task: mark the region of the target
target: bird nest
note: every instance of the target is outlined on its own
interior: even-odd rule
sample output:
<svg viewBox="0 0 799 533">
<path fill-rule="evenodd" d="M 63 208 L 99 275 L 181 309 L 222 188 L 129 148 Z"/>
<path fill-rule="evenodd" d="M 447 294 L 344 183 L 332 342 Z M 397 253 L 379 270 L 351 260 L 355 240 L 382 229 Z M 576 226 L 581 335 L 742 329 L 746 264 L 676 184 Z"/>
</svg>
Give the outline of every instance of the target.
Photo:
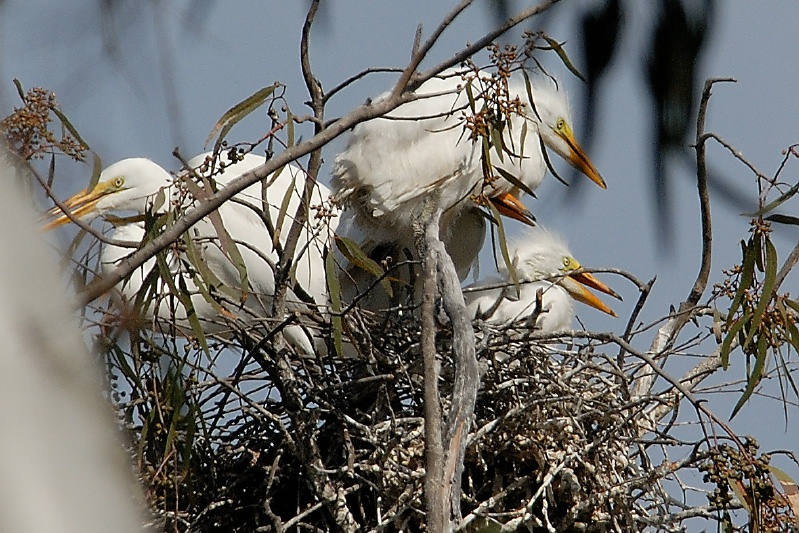
<svg viewBox="0 0 799 533">
<path fill-rule="evenodd" d="M 339 358 L 331 355 L 300 356 L 266 338 L 271 327 L 239 329 L 233 337 L 209 338 L 208 351 L 192 342 L 138 330 L 127 344 L 116 338 L 107 352 L 117 405 L 132 436 L 133 448 L 158 528 L 181 531 L 362 530 L 414 531 L 423 529 L 425 465 L 423 380 L 419 341 L 422 327 L 413 316 L 396 316 L 383 321 L 353 313 L 345 323 L 358 348 Z M 644 433 L 640 408 L 630 401 L 624 369 L 602 351 L 598 341 L 548 336 L 522 329 L 494 329 L 484 325 L 477 329 L 477 352 L 481 381 L 465 459 L 460 510 L 467 530 L 476 530 L 488 523 L 505 524 L 505 528 L 600 531 L 643 529 L 647 514 L 665 501 L 655 482 L 668 473 L 643 475 L 637 444 Z M 442 406 L 447 413 L 452 390 L 451 331 L 442 326 L 437 335 Z"/>
</svg>

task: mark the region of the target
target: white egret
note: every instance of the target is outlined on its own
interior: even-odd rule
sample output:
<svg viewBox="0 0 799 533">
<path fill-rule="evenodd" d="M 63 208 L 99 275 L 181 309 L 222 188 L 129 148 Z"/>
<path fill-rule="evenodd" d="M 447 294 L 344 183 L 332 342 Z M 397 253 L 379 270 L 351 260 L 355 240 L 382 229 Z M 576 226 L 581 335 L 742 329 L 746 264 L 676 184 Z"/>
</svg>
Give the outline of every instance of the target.
<svg viewBox="0 0 799 533">
<path fill-rule="evenodd" d="M 272 175 L 264 180 L 267 209 L 263 208 L 261 183 L 253 184 L 218 209 L 223 226 L 237 247 L 245 266 L 249 289 L 242 299 L 241 273 L 223 247 L 212 222 L 206 217 L 189 231 L 205 265 L 226 286 L 238 291 L 239 298 L 229 298 L 234 304 L 211 303 L 200 293 L 194 277 L 199 268 L 188 261 L 187 255 L 173 249 L 167 256 L 168 265 L 177 282 L 183 284 L 191 295 L 192 306 L 206 333 L 218 332 L 226 327 L 220 311 L 229 318 L 235 316 L 252 325 L 268 316 L 275 288 L 273 269 L 279 258 L 278 247 L 285 244 L 291 219 L 299 204 L 306 175 L 299 167 L 288 165 L 277 176 Z M 163 213 L 183 201 L 177 197 L 180 185 L 166 170 L 148 159 L 132 158 L 113 163 L 103 171 L 96 186 L 91 190 L 76 195 L 64 202 L 74 215 L 86 219 L 117 211 L 132 211 L 141 215 L 154 208 Z M 323 260 L 329 220 L 315 219 L 313 211 L 300 235 L 294 259 L 296 291 L 290 291 L 288 301 L 290 310 L 308 309 L 297 294 L 303 292 L 311 297 L 313 306 L 322 307 L 328 302 Z M 264 157 L 246 153 L 240 161 L 226 165 L 222 173 L 213 172 L 213 177 L 220 188 L 233 179 L 265 163 Z M 117 297 L 132 302 L 156 263 L 153 258 L 116 289 Z M 106 272 L 115 268 L 122 259 L 133 253 L 134 249 L 104 244 L 100 259 L 102 271 Z M 165 298 L 160 298 L 157 312 L 150 308 L 147 312 L 163 318 L 174 317 L 182 328 L 187 328 L 186 309 Z M 313 339 L 300 326 L 292 325 L 285 330 L 289 343 L 309 354 L 313 349 Z M 112 234 L 115 240 L 141 242 L 144 235 L 144 224 L 137 222 L 121 226 Z M 205 163 L 210 154 L 202 154 L 189 161 L 189 166 L 209 177 L 213 170 Z M 311 206 L 322 205 L 329 197 L 329 189 L 318 183 L 311 202 Z M 49 224 L 48 229 L 70 221 L 62 214 Z M 279 235 L 275 246 L 265 218 Z M 245 306 L 237 306 L 235 300 L 245 299 Z M 286 199 L 283 221 L 280 215 Z M 50 214 L 57 215 L 61 212 L 56 208 Z"/>
<path fill-rule="evenodd" d="M 507 325 L 526 318 L 535 318 L 535 329 L 546 332 L 562 331 L 570 328 L 574 313 L 573 301 L 577 300 L 615 317 L 616 313 L 585 287 L 590 287 L 621 300 L 620 296 L 590 273 L 575 273 L 581 266 L 574 258 L 562 239 L 543 229 L 539 228 L 530 231 L 520 239 L 509 244 L 509 251 L 512 255 L 511 261 L 520 283 L 520 290 L 518 296 L 509 270 L 503 266 L 497 276 L 464 287 L 468 313 L 475 318 L 480 318 L 492 325 Z"/>
<path fill-rule="evenodd" d="M 424 83 L 416 92 L 420 98 L 399 107 L 388 115 L 359 124 L 353 129 L 347 148 L 336 157 L 333 170 L 334 198 L 345 206 L 338 233 L 355 241 L 366 254 L 377 255 L 388 246 L 396 251 L 405 248 L 414 250 L 412 223 L 421 218 L 427 200 L 444 210 L 440 225 L 441 238 L 452 257 L 461 280 L 465 279 L 483 244 L 486 225 L 477 211 L 476 198 L 484 198 L 495 204 L 500 213 L 531 223 L 531 215 L 517 199 L 522 188 L 505 176 L 510 175 L 532 191 L 543 181 L 547 168 L 542 144 L 550 148 L 604 189 L 605 182 L 575 139 L 571 127 L 571 113 L 564 92 L 545 80 L 533 80 L 531 91 L 534 103 L 530 101 L 524 77 L 519 73 L 510 76 L 505 84 L 481 70 L 473 80 L 474 69 L 451 69 Z M 469 96 L 464 88 L 470 82 L 477 113 L 485 106 L 497 117 L 496 106 L 504 106 L 508 122 L 501 134 L 503 146 L 488 150 L 493 168 L 484 173 L 483 142 L 474 142 L 463 126 L 470 124 L 474 127 Z M 498 88 L 500 97 L 490 97 Z"/>
</svg>

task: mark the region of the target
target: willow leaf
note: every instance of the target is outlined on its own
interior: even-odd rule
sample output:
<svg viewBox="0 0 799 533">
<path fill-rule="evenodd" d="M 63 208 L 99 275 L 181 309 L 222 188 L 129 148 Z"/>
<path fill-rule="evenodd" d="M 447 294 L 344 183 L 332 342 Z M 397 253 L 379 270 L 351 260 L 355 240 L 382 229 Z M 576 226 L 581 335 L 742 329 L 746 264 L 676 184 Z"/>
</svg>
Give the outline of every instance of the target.
<svg viewBox="0 0 799 533">
<path fill-rule="evenodd" d="M 504 162 L 504 157 L 503 153 L 504 143 L 502 134 L 501 129 L 497 128 L 496 129 L 493 124 L 490 127 L 490 142 L 498 156 L 500 162 Z"/>
<path fill-rule="evenodd" d="M 170 294 L 174 295 L 185 311 L 188 322 L 200 346 L 207 355 L 211 355 L 204 332 L 198 318 L 194 307 L 185 285 L 179 289 L 173 277 L 173 274 L 162 252 L 155 255 L 158 268 L 159 276 L 167 286 Z"/>
<path fill-rule="evenodd" d="M 548 155 L 547 149 L 542 137 L 539 134 L 539 142 L 541 150 L 542 155 L 549 170 L 552 175 L 559 181 L 564 185 L 569 186 L 569 183 L 559 176 L 559 175 L 554 168 Z"/>
<path fill-rule="evenodd" d="M 534 100 L 532 90 L 532 85 L 529 76 L 525 70 L 521 70 L 525 82 L 526 90 L 529 104 L 539 123 L 542 122 L 540 115 L 537 110 Z"/>
<path fill-rule="evenodd" d="M 794 522 L 797 527 L 799 527 L 799 488 L 794 480 L 786 473 L 775 466 L 769 465 L 769 469 L 780 483 L 783 489 L 783 493 L 794 515 Z"/>
<path fill-rule="evenodd" d="M 88 144 L 81 136 L 77 130 L 71 122 L 64 113 L 60 110 L 56 108 L 51 108 L 52 112 L 57 116 L 62 125 L 80 144 L 82 148 L 86 149 L 90 149 Z"/>
<path fill-rule="evenodd" d="M 472 87 L 473 80 L 471 79 L 466 82 L 464 89 L 466 93 L 469 104 L 470 109 L 472 114 L 476 114 L 476 104 L 473 92 L 473 85 Z"/>
</svg>

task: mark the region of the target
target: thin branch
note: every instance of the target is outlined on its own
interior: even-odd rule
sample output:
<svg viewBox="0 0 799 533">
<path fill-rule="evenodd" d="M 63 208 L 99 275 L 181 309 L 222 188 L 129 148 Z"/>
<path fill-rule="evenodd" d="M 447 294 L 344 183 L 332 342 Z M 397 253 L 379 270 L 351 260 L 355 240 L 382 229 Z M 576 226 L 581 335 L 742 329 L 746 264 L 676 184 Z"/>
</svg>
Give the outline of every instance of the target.
<svg viewBox="0 0 799 533">
<path fill-rule="evenodd" d="M 293 269 L 292 265 L 298 241 L 301 233 L 306 224 L 308 212 L 312 197 L 313 191 L 317 186 L 316 178 L 322 162 L 321 150 L 317 149 L 311 152 L 303 190 L 303 194 L 298 206 L 287 236 L 285 245 L 275 270 L 275 291 L 272 308 L 273 316 L 282 317 L 285 310 L 285 301 Z M 313 0 L 309 8 L 302 31 L 300 58 L 303 75 L 311 100 L 311 106 L 315 117 L 318 121 L 314 123 L 314 135 L 319 135 L 323 130 L 324 113 L 323 92 L 320 84 L 313 74 L 310 63 L 309 43 L 312 25 L 319 6 L 319 0 Z"/>
<path fill-rule="evenodd" d="M 797 242 L 790 254 L 777 274 L 775 278 L 773 293 L 776 294 L 776 292 L 788 274 L 799 261 L 799 242 Z"/>
<path fill-rule="evenodd" d="M 339 92 L 355 82 L 373 73 L 399 73 L 403 72 L 403 69 L 395 67 L 374 67 L 365 69 L 358 73 L 348 78 L 325 93 L 323 97 L 323 103 L 326 103 Z"/>
<path fill-rule="evenodd" d="M 406 68 L 392 91 L 391 96 L 396 97 L 406 91 L 412 91 L 429 79 L 446 69 L 459 64 L 484 48 L 498 37 L 522 22 L 549 9 L 561 0 L 547 0 L 536 6 L 528 8 L 508 19 L 504 23 L 455 54 L 450 58 L 441 62 L 428 70 L 414 74 L 418 66 L 443 32 L 454 20 L 459 14 L 471 4 L 472 0 L 467 0 L 455 7 L 439 25 L 430 37 L 423 43 Z"/>
<path fill-rule="evenodd" d="M 708 132 L 697 138 L 703 142 L 708 138 L 712 138 L 729 151 L 732 155 L 746 166 L 759 178 L 770 183 L 771 179 L 757 168 L 754 164 L 744 157 L 742 153 L 729 143 L 717 134 L 712 132 Z"/>
</svg>

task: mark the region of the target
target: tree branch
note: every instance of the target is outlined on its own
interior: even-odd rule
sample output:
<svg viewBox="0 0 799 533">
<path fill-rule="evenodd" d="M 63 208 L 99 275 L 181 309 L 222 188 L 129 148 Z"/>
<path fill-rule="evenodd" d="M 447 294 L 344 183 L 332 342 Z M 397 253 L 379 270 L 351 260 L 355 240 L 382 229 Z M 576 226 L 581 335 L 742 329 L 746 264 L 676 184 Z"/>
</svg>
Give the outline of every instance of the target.
<svg viewBox="0 0 799 533">
<path fill-rule="evenodd" d="M 435 303 L 437 291 L 437 254 L 432 253 L 429 247 L 431 239 L 437 238 L 438 222 L 442 210 L 437 209 L 422 228 L 418 223 L 414 229 L 418 250 L 423 261 L 422 331 L 421 344 L 424 372 L 425 480 L 424 490 L 426 513 L 426 524 L 429 531 L 443 532 L 448 530 L 449 520 L 448 498 L 444 488 L 444 454 L 442 433 L 443 419 L 438 386 L 439 374 L 439 365 L 436 355 L 435 337 L 436 333 L 435 312 Z M 432 200 L 427 200 L 425 210 L 431 205 Z"/>
<path fill-rule="evenodd" d="M 700 203 L 702 246 L 702 255 L 699 272 L 687 299 L 680 304 L 679 308 L 658 331 L 650 347 L 650 353 L 657 354 L 662 353 L 675 342 L 676 338 L 691 316 L 692 310 L 695 308 L 706 288 L 711 266 L 712 244 L 712 224 L 708 191 L 706 163 L 706 150 L 705 143 L 707 139 L 704 132 L 707 110 L 713 85 L 718 82 L 735 82 L 733 78 L 709 78 L 705 83 L 697 119 L 696 141 L 697 161 L 697 186 Z M 633 396 L 647 394 L 654 383 L 654 374 L 640 379 L 633 392 Z"/>
<path fill-rule="evenodd" d="M 143 264 L 150 258 L 176 240 L 186 231 L 199 221 L 245 188 L 265 178 L 279 168 L 321 148 L 359 123 L 382 116 L 403 104 L 417 99 L 416 95 L 398 90 L 394 90 L 387 98 L 377 102 L 362 105 L 305 141 L 290 147 L 261 166 L 237 178 L 181 217 L 162 234 L 148 243 L 121 263 L 114 271 L 89 283 L 78 296 L 77 306 L 84 307 L 109 290 Z M 415 77 L 414 85 L 417 86 L 449 67 L 459 63 L 475 53 L 509 29 L 523 21 L 548 9 L 560 0 L 548 0 L 535 7 L 524 10 L 499 27 L 464 49 L 451 58 Z M 430 38 L 425 44 L 431 47 Z M 309 171 L 308 180 L 313 179 Z M 425 51 L 424 45 L 420 51 Z"/>
</svg>

